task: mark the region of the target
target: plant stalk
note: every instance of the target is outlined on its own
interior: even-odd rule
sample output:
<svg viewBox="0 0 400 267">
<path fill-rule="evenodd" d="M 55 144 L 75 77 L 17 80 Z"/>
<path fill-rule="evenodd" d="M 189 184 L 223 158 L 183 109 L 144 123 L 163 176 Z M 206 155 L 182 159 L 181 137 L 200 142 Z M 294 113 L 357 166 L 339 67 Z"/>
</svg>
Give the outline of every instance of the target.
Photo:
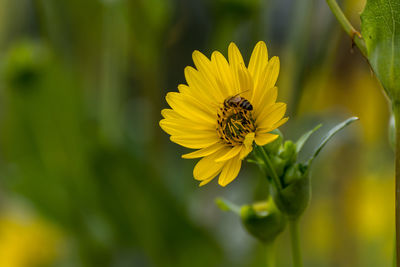
<svg viewBox="0 0 400 267">
<path fill-rule="evenodd" d="M 268 175 L 270 175 L 276 186 L 278 190 L 282 190 L 282 186 L 279 178 L 271 161 L 269 156 L 263 147 L 257 146 L 259 153 L 262 158 L 262 159 L 266 166 Z"/>
<path fill-rule="evenodd" d="M 266 266 L 269 267 L 275 267 L 275 250 L 274 241 L 272 241 L 267 243 L 266 243 L 265 247 L 266 261 Z"/>
<path fill-rule="evenodd" d="M 351 38 L 365 58 L 367 58 L 367 49 L 364 41 L 361 35 L 352 25 L 346 17 L 335 0 L 326 0 L 326 1 L 332 12 L 344 30 Z"/>
<path fill-rule="evenodd" d="M 289 220 L 289 224 L 291 241 L 291 245 L 293 262 L 293 266 L 296 267 L 301 267 L 303 266 L 302 261 L 300 243 L 299 234 L 299 230 L 298 219 L 294 220 Z"/>
<path fill-rule="evenodd" d="M 396 247 L 395 251 L 396 259 L 396 267 L 400 267 L 400 262 L 397 255 L 400 255 L 400 103 L 393 103 L 393 113 L 395 120 L 395 215 L 396 243 Z"/>
</svg>

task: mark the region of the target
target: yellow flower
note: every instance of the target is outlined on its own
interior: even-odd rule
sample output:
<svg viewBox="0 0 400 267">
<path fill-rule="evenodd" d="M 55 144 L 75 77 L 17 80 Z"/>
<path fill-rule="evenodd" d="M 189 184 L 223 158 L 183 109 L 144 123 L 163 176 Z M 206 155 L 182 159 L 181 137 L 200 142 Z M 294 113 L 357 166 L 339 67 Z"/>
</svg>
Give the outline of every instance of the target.
<svg viewBox="0 0 400 267">
<path fill-rule="evenodd" d="M 200 150 L 181 156 L 185 158 L 202 158 L 195 167 L 193 173 L 195 179 L 201 181 L 200 186 L 205 185 L 219 174 L 219 184 L 224 187 L 237 177 L 241 167 L 242 160 L 252 151 L 254 141 L 258 146 L 263 146 L 275 140 L 278 136 L 270 132 L 286 122 L 288 118 L 283 118 L 286 110 L 286 104 L 277 102 L 277 90 L 274 86 L 279 73 L 279 60 L 276 56 L 268 60 L 267 48 L 264 42 L 258 42 L 253 51 L 247 68 L 240 52 L 235 44 L 231 43 L 228 49 L 228 62 L 222 54 L 217 51 L 213 52 L 210 60 L 198 51 L 193 51 L 193 60 L 197 70 L 189 66 L 185 68 L 185 77 L 188 85 L 182 84 L 178 86 L 179 92 L 169 92 L 165 98 L 172 109 L 164 109 L 161 113 L 164 118 L 160 122 L 161 128 L 170 135 L 171 141 L 188 148 Z"/>
</svg>

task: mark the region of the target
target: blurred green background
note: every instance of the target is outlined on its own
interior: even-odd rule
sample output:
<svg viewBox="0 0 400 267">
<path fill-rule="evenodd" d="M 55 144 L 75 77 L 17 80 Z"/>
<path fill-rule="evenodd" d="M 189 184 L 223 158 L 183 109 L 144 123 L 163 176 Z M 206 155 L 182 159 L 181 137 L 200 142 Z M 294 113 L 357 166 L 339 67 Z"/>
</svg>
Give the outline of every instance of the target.
<svg viewBox="0 0 400 267">
<path fill-rule="evenodd" d="M 301 237 L 305 266 L 387 266 L 391 263 L 394 226 L 393 154 L 388 141 L 389 112 L 387 102 L 367 63 L 338 26 L 324 0 L 110 0 L 0 0 L 0 267 L 41 266 L 144 266 L 265 266 L 264 247 L 246 233 L 237 217 L 219 210 L 214 203 L 215 197 L 222 196 L 238 204 L 250 203 L 265 196 L 265 182 L 256 167 L 245 163 L 238 178 L 226 188 L 219 187 L 215 181 L 200 189 L 192 176 L 192 169 L 197 161 L 181 159 L 180 155 L 189 151 L 170 142 L 167 135 L 159 128 L 160 110 L 167 107 L 164 97 L 168 91 L 176 91 L 177 85 L 185 82 L 183 72 L 185 66 L 192 65 L 191 52 L 196 49 L 210 56 L 214 49 L 226 55 L 229 42 L 235 41 L 247 61 L 257 40 L 265 40 L 271 56 L 280 56 L 281 71 L 278 83 L 280 100 L 288 103 L 289 122 L 281 129 L 287 138 L 298 138 L 303 132 L 321 122 L 325 126 L 308 142 L 305 157 L 332 125 L 350 116 L 359 116 L 361 120 L 337 135 L 317 160 L 312 173 L 313 195 L 311 203 L 301 221 Z M 289 237 L 286 231 L 277 241 L 277 266 L 291 266 Z M 359 14 L 365 1 L 349 0 L 339 3 L 359 29 Z"/>
</svg>

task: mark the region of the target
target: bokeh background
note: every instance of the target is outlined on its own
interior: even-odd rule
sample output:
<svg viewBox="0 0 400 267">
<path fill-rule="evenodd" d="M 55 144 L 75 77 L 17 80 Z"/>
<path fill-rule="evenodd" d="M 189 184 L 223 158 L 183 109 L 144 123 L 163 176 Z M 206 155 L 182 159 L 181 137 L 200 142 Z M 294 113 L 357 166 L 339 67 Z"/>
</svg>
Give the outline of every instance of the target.
<svg viewBox="0 0 400 267">
<path fill-rule="evenodd" d="M 62 266 L 162 267 L 213 266 L 265 266 L 264 248 L 244 231 L 239 219 L 233 214 L 220 211 L 213 202 L 219 195 L 240 205 L 265 198 L 265 182 L 255 166 L 245 164 L 238 178 L 226 188 L 219 187 L 215 181 L 201 189 L 191 175 L 196 160 L 183 160 L 180 155 L 189 151 L 169 141 L 168 136 L 159 128 L 160 110 L 167 107 L 164 96 L 169 91 L 177 91 L 177 84 L 185 82 L 183 72 L 185 66 L 192 65 L 191 52 L 196 49 L 210 56 L 214 49 L 226 55 L 229 42 L 235 41 L 247 61 L 257 40 L 265 40 L 270 56 L 275 55 L 281 58 L 281 71 L 278 83 L 280 100 L 288 103 L 289 122 L 281 129 L 285 137 L 296 139 L 305 131 L 319 123 L 324 125 L 307 144 L 302 156 L 306 157 L 332 126 L 350 116 L 359 116 L 360 120 L 344 130 L 332 140 L 314 164 L 312 176 L 313 198 L 301 221 L 301 240 L 305 266 L 389 266 L 392 260 L 394 219 L 393 155 L 388 139 L 389 110 L 387 102 L 367 63 L 340 28 L 323 0 L 57 0 L 0 0 L 0 267 Z M 277 241 L 277 266 L 291 266 L 290 245 L 286 231 Z M 359 15 L 365 1 L 348 0 L 339 2 L 352 22 L 359 28 Z"/>
</svg>

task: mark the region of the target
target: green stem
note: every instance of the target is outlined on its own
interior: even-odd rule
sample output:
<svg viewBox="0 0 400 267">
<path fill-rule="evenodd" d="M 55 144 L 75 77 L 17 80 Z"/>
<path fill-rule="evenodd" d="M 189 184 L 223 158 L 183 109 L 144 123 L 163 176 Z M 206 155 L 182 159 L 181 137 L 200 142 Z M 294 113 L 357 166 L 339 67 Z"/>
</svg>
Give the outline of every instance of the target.
<svg viewBox="0 0 400 267">
<path fill-rule="evenodd" d="M 296 267 L 303 267 L 302 262 L 300 246 L 299 233 L 298 224 L 298 220 L 290 220 L 289 222 L 291 241 L 292 254 L 293 262 L 293 266 Z"/>
<path fill-rule="evenodd" d="M 367 58 L 367 51 L 365 43 L 361 36 L 361 34 L 353 27 L 340 8 L 336 1 L 337 0 L 326 0 L 326 1 L 332 12 L 335 16 L 338 21 L 341 25 L 344 30 L 351 38 L 357 46 L 363 55 L 363 56 Z"/>
<path fill-rule="evenodd" d="M 396 142 L 395 149 L 395 213 L 396 243 L 396 255 L 400 255 L 400 103 L 393 103 L 393 112 L 395 120 L 395 144 Z M 397 258 L 397 262 L 396 267 L 400 267 L 400 262 Z"/>
<path fill-rule="evenodd" d="M 272 178 L 279 191 L 282 190 L 282 186 L 280 182 L 280 180 L 270 159 L 267 153 L 264 149 L 263 147 L 257 146 L 257 148 L 261 157 L 265 164 L 268 173 Z"/>
<path fill-rule="evenodd" d="M 275 252 L 274 241 L 272 241 L 267 243 L 266 244 L 265 248 L 266 258 L 266 266 L 269 267 L 275 267 Z"/>
</svg>

